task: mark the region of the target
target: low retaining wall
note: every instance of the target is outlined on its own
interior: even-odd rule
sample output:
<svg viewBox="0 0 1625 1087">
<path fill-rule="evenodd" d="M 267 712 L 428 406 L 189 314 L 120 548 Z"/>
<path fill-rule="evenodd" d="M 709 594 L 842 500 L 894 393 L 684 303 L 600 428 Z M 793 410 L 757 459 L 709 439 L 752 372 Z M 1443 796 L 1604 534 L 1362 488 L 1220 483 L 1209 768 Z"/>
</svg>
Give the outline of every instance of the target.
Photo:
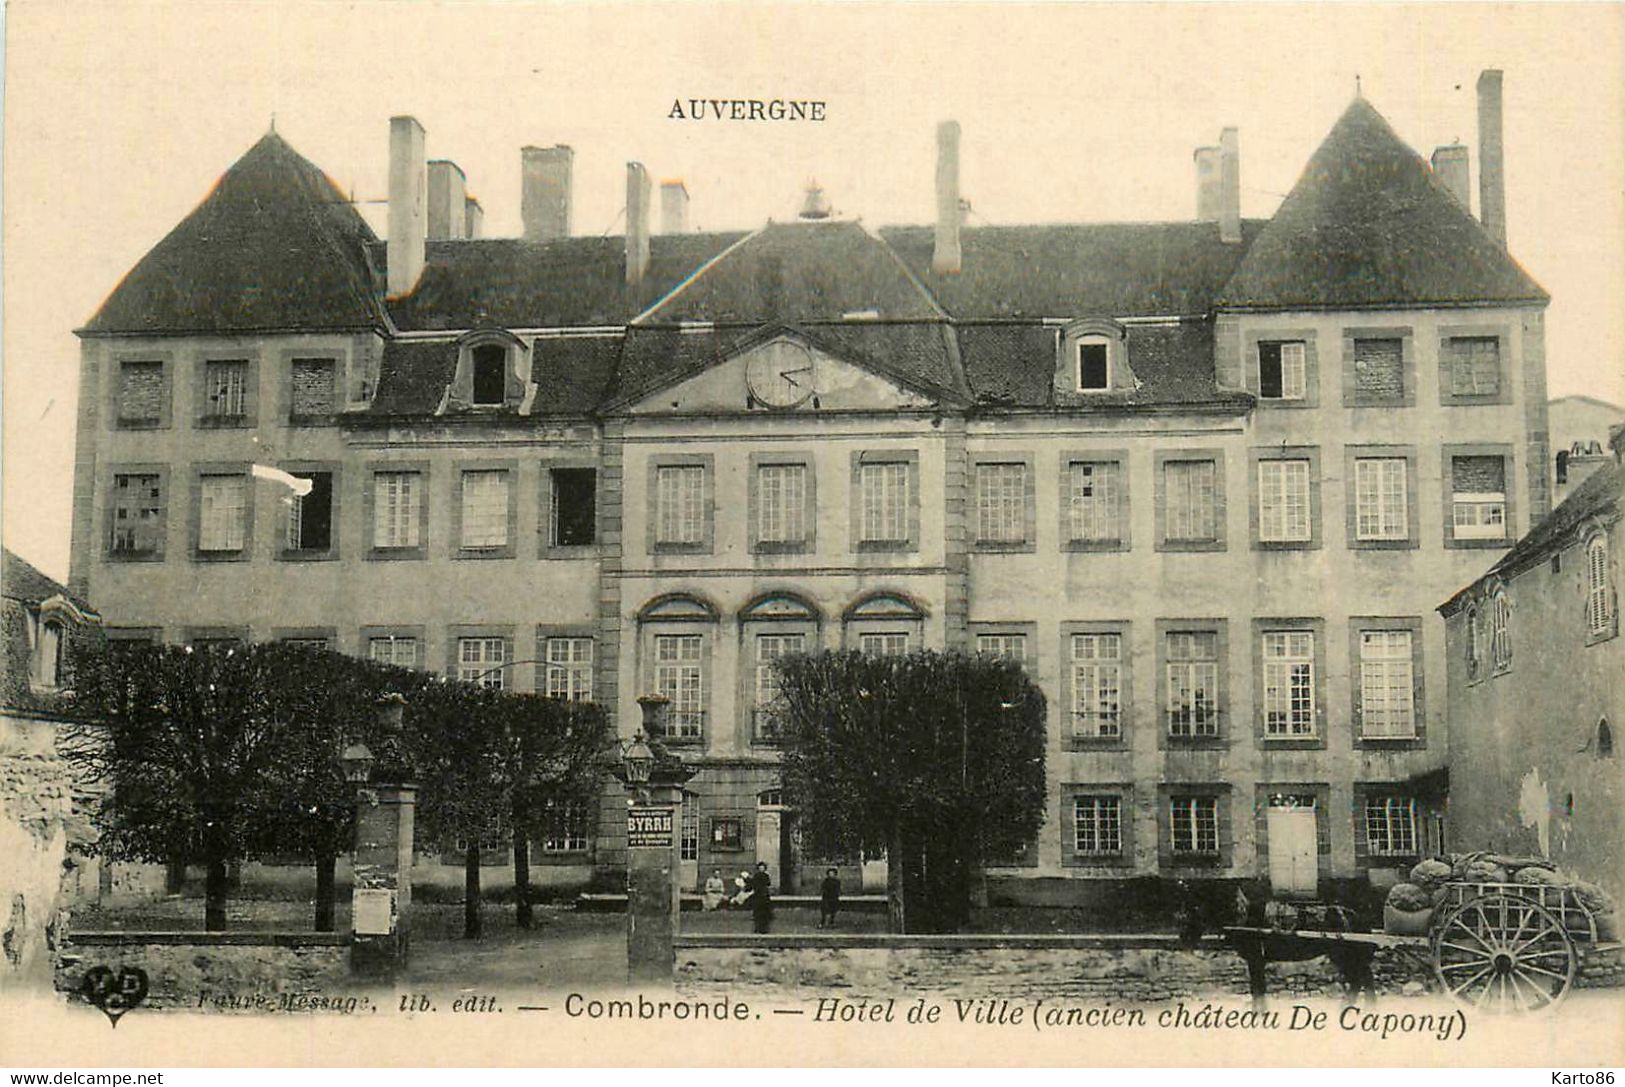
<svg viewBox="0 0 1625 1087">
<path fill-rule="evenodd" d="M 102 965 L 116 973 L 131 966 L 146 972 L 149 988 L 142 1006 L 241 1011 L 311 1010 L 311 998 L 355 992 L 348 961 L 348 936 L 327 933 L 188 933 L 76 932 L 59 957 L 55 987 L 79 1000 L 86 971 Z"/>
<path fill-rule="evenodd" d="M 1194 948 L 1181 947 L 1176 936 L 1061 936 L 1023 937 L 983 936 L 760 936 L 729 934 L 680 936 L 676 942 L 677 985 L 682 992 L 702 995 L 752 984 L 799 996 L 909 992 L 1052 999 L 1105 998 L 1127 1003 L 1154 1003 L 1219 994 L 1247 995 L 1249 991 L 1245 964 L 1220 938 L 1206 937 Z M 1325 957 L 1305 961 L 1269 964 L 1269 992 L 1286 997 L 1337 996 L 1343 992 L 1337 971 Z M 1398 951 L 1378 950 L 1372 969 L 1380 993 L 1399 993 L 1428 974 L 1426 965 Z"/>
</svg>

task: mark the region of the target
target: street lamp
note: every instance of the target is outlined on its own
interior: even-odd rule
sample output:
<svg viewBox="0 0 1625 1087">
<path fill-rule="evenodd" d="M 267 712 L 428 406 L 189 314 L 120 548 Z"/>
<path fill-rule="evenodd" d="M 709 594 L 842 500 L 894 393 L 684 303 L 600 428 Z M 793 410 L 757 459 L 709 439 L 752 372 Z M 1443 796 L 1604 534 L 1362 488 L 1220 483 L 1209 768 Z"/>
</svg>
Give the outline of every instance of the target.
<svg viewBox="0 0 1625 1087">
<path fill-rule="evenodd" d="M 354 785 L 364 785 L 369 781 L 373 765 L 376 760 L 371 750 L 364 743 L 354 743 L 345 747 L 339 759 L 344 779 L 347 783 Z"/>
<path fill-rule="evenodd" d="M 622 766 L 626 781 L 629 785 L 642 786 L 649 782 L 656 759 L 655 753 L 645 741 L 643 732 L 639 731 L 623 749 L 621 755 Z"/>
</svg>

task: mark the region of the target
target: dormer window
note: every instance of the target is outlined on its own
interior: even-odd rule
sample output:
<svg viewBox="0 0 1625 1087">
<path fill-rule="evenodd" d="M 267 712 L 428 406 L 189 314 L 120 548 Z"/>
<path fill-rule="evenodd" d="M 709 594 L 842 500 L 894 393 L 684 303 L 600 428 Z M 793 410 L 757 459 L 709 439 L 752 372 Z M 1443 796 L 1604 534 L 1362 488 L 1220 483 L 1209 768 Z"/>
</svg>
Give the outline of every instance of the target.
<svg viewBox="0 0 1625 1087">
<path fill-rule="evenodd" d="M 472 349 L 472 403 L 477 406 L 502 406 L 505 401 L 508 351 L 505 346 L 498 344 L 483 344 Z"/>
<path fill-rule="evenodd" d="M 61 623 L 54 620 L 46 620 L 40 623 L 37 644 L 35 649 L 34 670 L 37 686 L 48 689 L 58 688 L 63 673 L 65 632 Z"/>
<path fill-rule="evenodd" d="M 70 681 L 69 636 L 71 628 L 92 621 L 92 617 L 81 611 L 63 595 L 57 595 L 42 602 L 29 612 L 27 630 L 30 642 L 29 673 L 30 686 L 39 691 L 59 691 Z"/>
<path fill-rule="evenodd" d="M 1077 387 L 1079 392 L 1104 391 L 1110 389 L 1109 341 L 1103 336 L 1091 334 L 1077 343 Z"/>
</svg>

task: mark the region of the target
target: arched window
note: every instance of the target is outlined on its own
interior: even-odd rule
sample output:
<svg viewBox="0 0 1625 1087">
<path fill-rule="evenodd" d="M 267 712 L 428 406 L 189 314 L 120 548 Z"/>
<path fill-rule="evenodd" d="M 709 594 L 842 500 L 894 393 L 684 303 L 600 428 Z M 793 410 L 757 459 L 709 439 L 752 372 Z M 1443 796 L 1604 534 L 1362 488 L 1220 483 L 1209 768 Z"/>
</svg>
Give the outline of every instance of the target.
<svg viewBox="0 0 1625 1087">
<path fill-rule="evenodd" d="M 64 627 L 53 619 L 40 623 L 36 662 L 36 676 L 40 687 L 53 688 L 58 686 L 62 677 L 65 647 Z"/>
<path fill-rule="evenodd" d="M 498 344 L 483 344 L 472 348 L 472 401 L 475 405 L 488 406 L 500 406 L 505 402 L 506 378 L 508 350 L 505 346 Z"/>
<path fill-rule="evenodd" d="M 755 598 L 739 612 L 741 636 L 743 640 L 741 673 L 746 683 L 743 704 L 751 707 L 752 741 L 760 743 L 777 743 L 783 707 L 775 662 L 785 657 L 816 652 L 820 646 L 819 630 L 821 615 L 815 604 L 789 592 L 773 592 Z"/>
<path fill-rule="evenodd" d="M 1465 663 L 1469 679 L 1477 679 L 1480 673 L 1482 657 L 1482 647 L 1480 643 L 1479 614 L 1476 606 L 1469 606 L 1466 611 L 1464 625 Z"/>
<path fill-rule="evenodd" d="M 1499 673 L 1510 669 L 1512 661 L 1512 642 L 1510 632 L 1510 605 L 1504 592 L 1497 591 L 1491 602 L 1491 622 L 1490 645 L 1494 670 Z"/>
<path fill-rule="evenodd" d="M 1589 633 L 1593 636 L 1603 636 L 1613 632 L 1615 620 L 1615 598 L 1609 575 L 1607 537 L 1599 532 L 1588 541 L 1586 549 L 1587 588 L 1586 605 L 1586 615 Z"/>
<path fill-rule="evenodd" d="M 704 741 L 712 692 L 711 662 L 718 611 L 710 602 L 689 593 L 669 593 L 650 600 L 639 612 L 643 688 L 668 698 L 665 714 L 665 739 L 669 741 Z"/>
<path fill-rule="evenodd" d="M 1599 719 L 1596 732 L 1596 742 L 1595 749 L 1598 758 L 1612 758 L 1614 754 L 1614 746 L 1611 727 L 1606 717 Z"/>
<path fill-rule="evenodd" d="M 1556 483 L 1561 485 L 1566 483 L 1568 473 L 1569 451 L 1563 450 L 1556 453 Z"/>
<path fill-rule="evenodd" d="M 924 609 L 907 595 L 893 592 L 877 592 L 865 596 L 853 603 L 844 613 L 845 646 L 873 656 L 901 656 L 923 648 Z"/>
</svg>

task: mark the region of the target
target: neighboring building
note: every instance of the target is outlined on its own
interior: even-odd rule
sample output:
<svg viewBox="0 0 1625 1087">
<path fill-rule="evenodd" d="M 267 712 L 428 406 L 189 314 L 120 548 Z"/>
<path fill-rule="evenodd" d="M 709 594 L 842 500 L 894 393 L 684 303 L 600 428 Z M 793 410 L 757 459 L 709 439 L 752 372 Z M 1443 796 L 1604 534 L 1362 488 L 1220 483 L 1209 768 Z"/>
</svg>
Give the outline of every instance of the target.
<svg viewBox="0 0 1625 1087">
<path fill-rule="evenodd" d="M 0 815 L 0 968 L 0 997 L 19 988 L 51 991 L 51 952 L 60 934 L 60 911 L 77 889 L 78 862 L 67 859 L 72 846 L 82 845 L 83 820 L 74 820 L 73 784 L 67 763 L 57 755 L 58 728 L 73 721 L 71 682 L 75 657 L 96 637 L 97 616 L 86 604 L 8 550 L 0 567 L 0 623 Z"/>
<path fill-rule="evenodd" d="M 1357 97 L 1270 221 L 1241 219 L 1237 134 L 1196 152 L 1198 217 L 1186 222 L 977 227 L 962 224 L 957 124 L 940 126 L 936 224 L 878 230 L 832 218 L 815 190 L 801 218 L 746 233 L 653 235 L 650 176 L 629 165 L 625 237 L 569 237 L 572 151 L 524 150 L 525 239 L 456 239 L 446 233 L 463 175 L 424 158 L 423 131 L 410 117 L 392 121 L 389 244 L 383 245 L 318 169 L 269 134 L 229 170 L 209 198 L 135 267 L 80 334 L 83 344 L 73 553 L 75 585 L 94 587 L 115 639 L 316 639 L 347 652 L 603 703 L 629 736 L 645 691 L 671 697 L 669 741 L 700 767 L 682 825 L 685 878 L 765 859 L 785 884 L 805 865 L 777 780 L 771 660 L 786 653 L 841 646 L 882 654 L 945 647 L 1018 656 L 1050 698 L 1049 811 L 1038 840 L 994 870 L 1000 878 L 1066 877 L 1069 891 L 1132 875 L 1243 876 L 1266 870 L 1295 883 L 1405 865 L 1440 839 L 1433 781 L 1445 760 L 1443 631 L 1425 617 L 1549 508 L 1542 289 L 1506 254 L 1498 135 L 1483 158 L 1484 224 L 1467 213 L 1459 147 L 1434 171 Z M 624 858 L 623 797 L 608 790 L 600 813 L 562 812 L 538 836 L 537 862 L 609 876 Z M 1481 121 L 1500 131 L 1499 72 L 1480 82 Z M 667 221 L 682 224 L 686 189 L 666 187 Z M 302 499 L 268 468 L 309 481 Z"/>
<path fill-rule="evenodd" d="M 1553 399 L 1548 406 L 1550 443 L 1554 459 L 1554 502 L 1560 502 L 1594 470 L 1609 461 L 1608 438 L 1611 429 L 1625 422 L 1625 408 L 1592 397 L 1576 395 Z"/>
<path fill-rule="evenodd" d="M 1625 717 L 1625 639 L 1620 638 L 1619 591 L 1625 566 L 1625 524 L 1620 520 L 1625 491 L 1625 427 L 1615 426 L 1608 462 L 1590 474 L 1550 516 L 1539 523 L 1487 572 L 1439 607 L 1446 620 L 1452 779 L 1458 784 L 1448 803 L 1451 840 L 1460 848 L 1537 854 L 1620 895 L 1625 889 L 1625 770 L 1615 747 Z"/>
</svg>

